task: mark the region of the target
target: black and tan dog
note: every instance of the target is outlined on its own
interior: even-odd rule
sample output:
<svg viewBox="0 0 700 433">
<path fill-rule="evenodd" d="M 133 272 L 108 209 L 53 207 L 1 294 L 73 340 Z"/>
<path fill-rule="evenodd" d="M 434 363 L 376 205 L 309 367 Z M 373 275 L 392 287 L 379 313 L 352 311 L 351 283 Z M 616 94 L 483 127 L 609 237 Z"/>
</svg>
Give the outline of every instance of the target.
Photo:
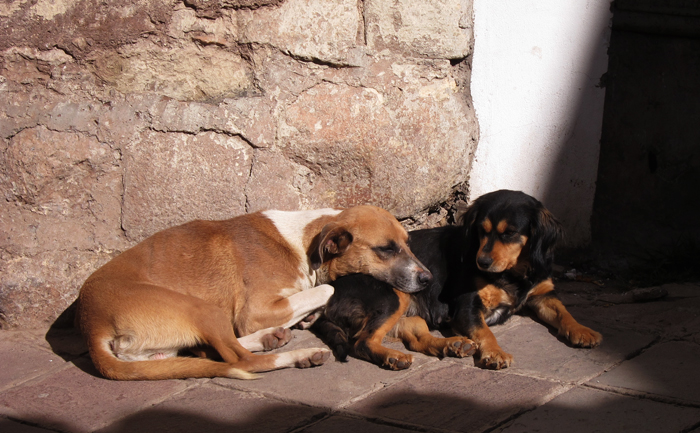
<svg viewBox="0 0 700 433">
<path fill-rule="evenodd" d="M 488 326 L 505 322 L 512 315 L 525 307 L 532 309 L 541 320 L 557 329 L 560 335 L 576 347 L 595 347 L 603 340 L 600 334 L 576 322 L 556 296 L 551 276 L 554 246 L 561 236 L 561 225 L 539 201 L 522 192 L 502 190 L 480 196 L 469 208 L 463 218 L 464 226 L 450 226 L 410 232 L 409 244 L 416 256 L 433 273 L 434 279 L 426 290 L 410 294 L 366 276 L 350 275 L 334 282 L 335 290 L 321 318 L 315 325 L 318 334 L 334 351 L 338 360 L 344 360 L 349 354 L 392 369 L 408 368 L 413 356 L 382 347 L 381 342 L 385 335 L 399 337 L 410 350 L 436 356 L 466 356 L 474 354 L 477 364 L 485 368 L 500 369 L 511 365 L 514 358 L 500 347 Z M 461 337 L 437 338 L 430 334 L 431 329 L 447 330 Z"/>
<path fill-rule="evenodd" d="M 325 348 L 300 349 L 276 354 L 251 354 L 286 344 L 292 336 L 288 328 L 322 307 L 333 293 L 333 287 L 323 283 L 350 273 L 365 273 L 407 291 L 419 290 L 433 277 L 410 251 L 406 243 L 408 234 L 388 211 L 370 206 L 358 206 L 341 211 L 333 209 L 294 212 L 268 211 L 249 214 L 223 221 L 195 221 L 157 233 L 108 262 L 89 277 L 80 290 L 76 320 L 87 341 L 90 355 L 97 369 L 108 379 L 135 380 L 206 377 L 252 378 L 251 373 L 290 367 L 307 367 L 323 363 L 331 353 Z M 203 358 L 178 356 L 182 350 L 204 354 L 215 351 L 223 362 Z"/>
</svg>

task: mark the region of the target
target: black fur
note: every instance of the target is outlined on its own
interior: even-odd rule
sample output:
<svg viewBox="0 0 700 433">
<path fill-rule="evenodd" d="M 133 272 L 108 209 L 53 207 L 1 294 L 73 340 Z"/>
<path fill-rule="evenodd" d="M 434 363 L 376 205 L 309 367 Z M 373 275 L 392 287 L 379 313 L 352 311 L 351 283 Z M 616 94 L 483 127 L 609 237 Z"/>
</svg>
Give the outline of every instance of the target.
<svg viewBox="0 0 700 433">
<path fill-rule="evenodd" d="M 422 317 L 431 329 L 449 330 L 459 335 L 468 337 L 483 323 L 480 318 L 482 314 L 488 325 L 502 323 L 525 304 L 528 292 L 538 283 L 551 276 L 554 246 L 561 237 L 561 226 L 539 201 L 522 192 L 502 190 L 481 196 L 471 205 L 462 220 L 464 224 L 410 232 L 409 245 L 414 254 L 433 273 L 433 280 L 426 289 L 411 295 L 412 302 L 406 315 Z M 364 330 L 377 327 L 398 309 L 398 298 L 390 286 L 366 276 L 350 275 L 332 282 L 336 292 L 330 299 L 324 313 L 315 326 L 317 333 L 332 348 L 338 360 L 345 360 L 348 354 L 353 354 Z M 517 267 L 497 273 L 485 272 L 478 268 L 476 259 L 482 235 L 480 225 L 487 216 L 495 223 L 505 220 L 514 231 L 502 234 L 504 244 L 510 242 L 508 237 L 526 236 L 527 241 L 521 253 L 523 260 Z M 509 293 L 514 302 L 487 308 L 478 293 L 485 281 Z M 551 293 L 544 296 L 555 296 Z"/>
</svg>

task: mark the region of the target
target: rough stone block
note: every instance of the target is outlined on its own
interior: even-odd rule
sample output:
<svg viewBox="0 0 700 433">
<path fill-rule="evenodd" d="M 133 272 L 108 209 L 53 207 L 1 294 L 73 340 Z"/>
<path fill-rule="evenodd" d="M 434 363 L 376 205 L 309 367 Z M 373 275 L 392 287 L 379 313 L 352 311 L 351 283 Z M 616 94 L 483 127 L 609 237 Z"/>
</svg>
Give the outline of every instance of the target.
<svg viewBox="0 0 700 433">
<path fill-rule="evenodd" d="M 471 20 L 472 9 L 471 2 L 462 0 L 402 0 L 391 2 L 380 0 L 368 0 L 365 4 L 367 28 L 366 32 L 369 47 L 377 51 L 388 49 L 405 53 L 409 55 L 422 57 L 456 59 L 464 58 L 470 53 L 473 36 Z"/>
<path fill-rule="evenodd" d="M 465 121 L 471 118 L 470 113 L 455 92 L 454 82 L 443 80 L 436 84 L 445 85 L 439 88 L 424 87 L 409 97 L 396 102 L 395 94 L 383 94 L 372 88 L 330 84 L 321 84 L 306 91 L 287 110 L 280 136 L 284 154 L 291 160 L 308 167 L 315 175 L 307 187 L 310 205 L 317 207 L 375 204 L 385 208 L 400 218 L 404 218 L 446 197 L 445 193 L 466 176 L 470 162 L 469 155 L 470 132 Z"/>
<path fill-rule="evenodd" d="M 120 204 L 119 195 L 122 189 L 119 154 L 108 146 L 98 142 L 92 137 L 77 133 L 52 131 L 42 126 L 37 128 L 26 129 L 14 136 L 7 147 L 3 164 L 0 168 L 0 181 L 5 193 L 5 199 L 1 207 L 4 215 L 15 220 L 2 225 L 0 229 L 0 247 L 15 253 L 33 254 L 46 250 L 72 249 L 76 248 L 85 249 L 101 244 L 108 249 L 124 246 L 120 231 Z"/>
<path fill-rule="evenodd" d="M 5 262 L 0 268 L 3 277 L 0 283 L 0 328 L 47 329 L 60 314 L 76 299 L 78 290 L 84 281 L 95 269 L 108 261 L 114 255 L 101 251 L 69 251 L 51 251 L 29 256 L 23 256 L 10 259 L 0 255 Z"/>
<path fill-rule="evenodd" d="M 239 11 L 241 31 L 241 41 L 247 43 L 269 44 L 296 57 L 324 62 L 357 66 L 363 55 L 358 43 L 361 19 L 358 3 L 354 0 L 287 0 L 278 7 Z"/>
<path fill-rule="evenodd" d="M 213 219 L 226 219 L 244 213 L 246 200 L 243 193 L 252 162 L 252 148 L 240 138 L 209 132 L 199 134 L 163 133 L 146 131 L 139 141 L 132 144 L 126 149 L 123 227 L 130 239 L 139 240 L 162 229 L 198 218 Z"/>
<path fill-rule="evenodd" d="M 165 48 L 145 41 L 133 45 L 124 47 L 119 52 L 105 52 L 94 59 L 94 72 L 101 78 L 122 93 L 154 93 L 185 101 L 212 101 L 243 96 L 248 92 L 253 90 L 253 79 L 247 63 L 238 55 L 215 46 L 197 47 L 194 43 Z"/>
<path fill-rule="evenodd" d="M 0 182 L 5 193 L 5 199 L 0 205 L 0 249 L 3 255 L 0 267 L 4 276 L 0 285 L 0 326 L 25 327 L 45 326 L 73 301 L 77 289 L 96 263 L 100 263 L 115 250 L 125 249 L 127 243 L 121 228 L 121 212 L 122 174 L 120 153 L 104 143 L 99 143 L 95 137 L 84 133 L 55 131 L 43 126 L 25 129 L 13 136 L 7 144 L 0 167 Z M 65 116 L 76 120 L 75 112 L 81 110 L 74 110 Z"/>
<path fill-rule="evenodd" d="M 290 161 L 278 152 L 272 151 L 258 150 L 255 154 L 255 162 L 252 169 L 249 181 L 246 187 L 246 195 L 248 199 L 248 211 L 254 211 L 270 209 L 288 210 L 292 211 L 312 207 L 304 202 L 305 193 L 308 193 L 308 185 L 313 183 L 313 173 L 308 168 Z"/>
</svg>

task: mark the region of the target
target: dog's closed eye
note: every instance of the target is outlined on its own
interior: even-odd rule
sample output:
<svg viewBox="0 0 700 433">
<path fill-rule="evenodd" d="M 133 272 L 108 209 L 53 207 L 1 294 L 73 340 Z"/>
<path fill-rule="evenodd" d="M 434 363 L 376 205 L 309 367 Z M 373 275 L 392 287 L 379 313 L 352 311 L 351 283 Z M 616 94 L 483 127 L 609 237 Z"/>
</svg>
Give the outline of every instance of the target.
<svg viewBox="0 0 700 433">
<path fill-rule="evenodd" d="M 394 241 L 384 245 L 372 248 L 378 256 L 383 259 L 388 259 L 395 256 L 400 253 L 401 249 Z"/>
</svg>

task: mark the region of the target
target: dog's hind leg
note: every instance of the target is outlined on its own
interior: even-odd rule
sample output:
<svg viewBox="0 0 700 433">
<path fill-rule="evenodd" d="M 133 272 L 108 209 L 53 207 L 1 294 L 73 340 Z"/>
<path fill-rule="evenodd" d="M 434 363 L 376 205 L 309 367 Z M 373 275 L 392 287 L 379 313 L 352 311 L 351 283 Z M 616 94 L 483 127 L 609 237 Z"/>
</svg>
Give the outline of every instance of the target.
<svg viewBox="0 0 700 433">
<path fill-rule="evenodd" d="M 414 316 L 401 318 L 390 334 L 402 340 L 408 349 L 428 355 L 442 357 L 448 356 L 461 358 L 473 355 L 476 350 L 476 344 L 471 340 L 466 337 L 460 336 L 445 338 L 434 337 L 430 332 L 426 322 L 420 317 Z"/>
<path fill-rule="evenodd" d="M 279 354 L 272 354 L 256 355 L 242 345 L 233 332 L 233 328 L 224 312 L 213 305 L 206 313 L 206 317 L 199 317 L 198 326 L 202 341 L 213 347 L 230 366 L 250 373 L 261 372 L 291 367 L 304 368 L 322 364 L 330 357 L 329 349 L 319 348 L 301 349 Z"/>
<path fill-rule="evenodd" d="M 393 370 L 401 370 L 410 367 L 413 361 L 413 356 L 405 353 L 382 346 L 382 342 L 384 338 L 398 322 L 406 311 L 410 303 L 410 295 L 395 289 L 393 290 L 399 298 L 399 307 L 387 317 L 370 318 L 370 322 L 381 320 L 379 326 L 374 326 L 370 323 L 359 334 L 354 337 L 355 341 L 353 352 L 355 356 L 369 361 L 386 368 Z"/>
<path fill-rule="evenodd" d="M 229 315 L 222 309 L 197 298 L 152 285 L 135 284 L 117 287 L 120 296 L 115 296 L 125 307 L 120 313 L 112 306 L 104 304 L 104 314 L 80 318 L 81 322 L 90 321 L 87 337 L 90 354 L 97 369 L 107 378 L 122 380 L 145 380 L 208 377 L 252 378 L 252 373 L 290 367 L 306 367 L 322 364 L 330 356 L 330 351 L 322 348 L 298 350 L 283 354 L 255 355 L 241 345 L 236 338 Z M 199 345 L 210 346 L 219 353 L 224 362 L 218 362 L 208 359 L 180 357 L 164 358 L 165 354 L 172 355 L 176 350 L 191 348 Z M 100 299 L 93 299 L 93 305 L 97 310 Z"/>
</svg>

